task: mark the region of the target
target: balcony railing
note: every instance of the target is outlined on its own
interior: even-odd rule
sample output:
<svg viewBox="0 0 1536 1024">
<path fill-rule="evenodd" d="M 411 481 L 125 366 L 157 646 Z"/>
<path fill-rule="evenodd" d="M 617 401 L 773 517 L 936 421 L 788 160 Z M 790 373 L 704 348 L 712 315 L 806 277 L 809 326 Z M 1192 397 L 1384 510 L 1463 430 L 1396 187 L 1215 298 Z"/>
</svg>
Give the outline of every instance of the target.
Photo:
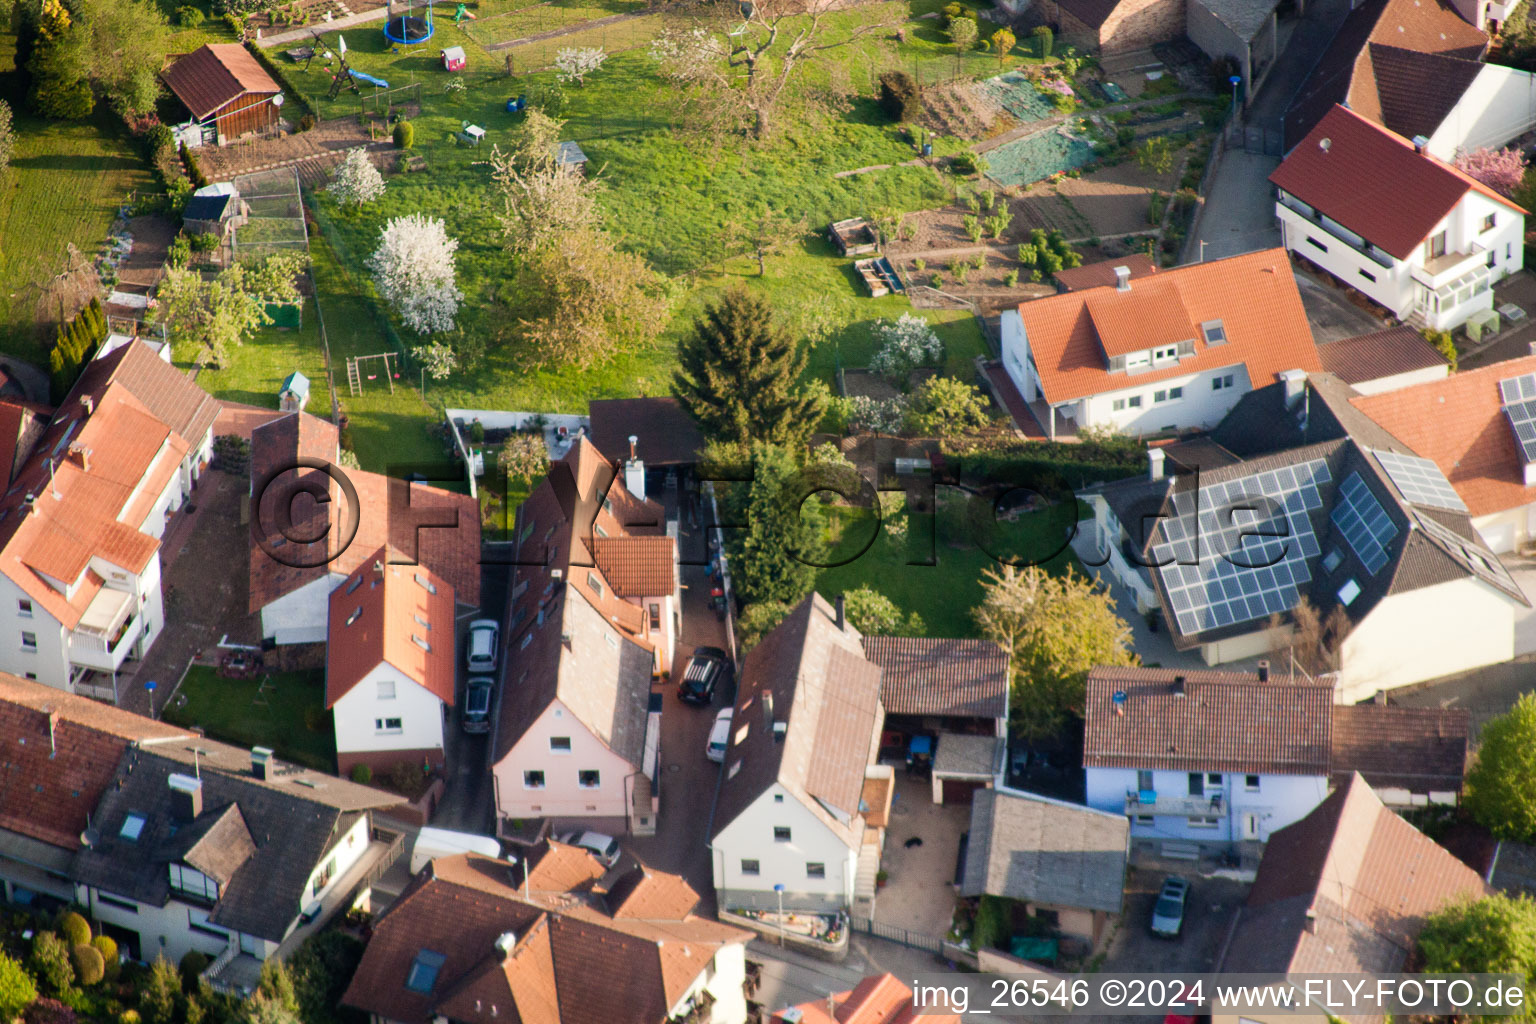
<svg viewBox="0 0 1536 1024">
<path fill-rule="evenodd" d="M 135 616 L 117 628 L 112 636 L 104 636 L 88 630 L 78 628 L 70 632 L 68 646 L 70 661 L 74 664 L 105 671 L 112 671 L 120 667 L 133 643 L 137 641 L 141 628 L 141 617 Z"/>
<path fill-rule="evenodd" d="M 1439 291 L 1448 287 L 1453 290 L 1461 278 L 1475 275 L 1479 268 L 1486 270 L 1486 249 L 1482 244 L 1474 242 L 1468 251 L 1448 253 L 1428 260 L 1422 268 L 1414 268 L 1411 275 L 1414 281 L 1433 291 Z"/>
<path fill-rule="evenodd" d="M 1311 223 L 1337 243 L 1346 247 L 1386 269 L 1394 267 L 1396 262 L 1393 257 L 1368 242 L 1357 242 L 1342 235 L 1334 229 L 1323 215 L 1286 193 L 1280 193 L 1278 200 L 1282 206 Z"/>
<path fill-rule="evenodd" d="M 1176 796 L 1161 794 L 1154 791 L 1126 791 L 1125 812 L 1128 816 L 1159 815 L 1185 817 L 1206 817 L 1219 816 L 1225 813 L 1227 806 L 1224 794 L 1218 793 L 1201 796 Z"/>
</svg>

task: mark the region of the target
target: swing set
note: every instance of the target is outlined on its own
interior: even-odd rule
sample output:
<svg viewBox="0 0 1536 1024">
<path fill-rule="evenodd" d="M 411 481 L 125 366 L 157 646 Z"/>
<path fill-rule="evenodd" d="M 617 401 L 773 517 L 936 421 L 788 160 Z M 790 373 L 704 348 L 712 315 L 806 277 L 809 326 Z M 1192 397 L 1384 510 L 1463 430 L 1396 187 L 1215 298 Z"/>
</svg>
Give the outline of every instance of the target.
<svg viewBox="0 0 1536 1024">
<path fill-rule="evenodd" d="M 399 378 L 397 353 L 388 352 L 346 358 L 349 387 L 353 396 L 362 394 L 364 381 L 375 381 L 378 377 L 378 372 L 366 373 L 369 361 L 378 360 L 382 365 L 385 378 L 393 395 L 394 391 L 394 380 Z"/>
</svg>

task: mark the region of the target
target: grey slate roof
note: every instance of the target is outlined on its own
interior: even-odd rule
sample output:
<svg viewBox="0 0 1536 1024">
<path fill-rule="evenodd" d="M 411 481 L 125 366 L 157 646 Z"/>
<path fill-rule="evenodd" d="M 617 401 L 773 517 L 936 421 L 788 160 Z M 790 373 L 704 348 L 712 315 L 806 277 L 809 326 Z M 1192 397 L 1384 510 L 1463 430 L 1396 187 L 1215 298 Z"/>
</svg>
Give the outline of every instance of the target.
<svg viewBox="0 0 1536 1024">
<path fill-rule="evenodd" d="M 966 774 L 977 775 L 993 775 L 1001 768 L 1004 743 L 1003 737 L 988 735 L 973 735 L 944 732 L 939 735 L 933 762 L 933 773 L 944 775 Z"/>
<path fill-rule="evenodd" d="M 308 877 L 362 813 L 402 803 L 398 796 L 299 767 L 276 762 L 265 782 L 250 775 L 250 752 L 204 739 L 128 749 L 118 765 L 116 783 L 107 789 L 93 817 L 102 840 L 76 853 L 71 872 L 75 881 L 152 906 L 164 906 L 170 897 L 168 865 L 179 860 L 226 882 L 208 918 L 214 925 L 280 942 L 305 904 Z M 194 773 L 201 777 L 204 811 L 195 822 L 178 826 L 172 815 L 168 776 Z M 122 826 L 130 813 L 146 819 L 136 842 L 121 837 Z"/>
<path fill-rule="evenodd" d="M 1265 25 L 1277 5 L 1275 0 L 1195 0 L 1240 39 L 1251 42 Z"/>
<path fill-rule="evenodd" d="M 1117 913 L 1121 910 L 1129 829 L 1126 817 L 1031 795 L 1004 790 L 986 789 L 974 793 L 968 849 L 961 889 L 962 897 L 990 895 L 1054 906 Z"/>
<path fill-rule="evenodd" d="M 1213 431 L 1210 439 L 1242 461 L 1151 481 L 1142 478 L 1106 484 L 1099 492 L 1138 546 L 1146 550 L 1163 536 L 1158 512 L 1173 517 L 1173 493 L 1199 484 L 1201 488 L 1319 459 L 1326 461 L 1331 480 L 1319 489 L 1323 504 L 1308 515 L 1321 552 L 1309 561 L 1310 581 L 1308 595 L 1316 608 L 1337 606 L 1337 591 L 1352 579 L 1362 591 L 1346 609 L 1352 621 L 1358 622 L 1386 597 L 1472 576 L 1528 607 L 1525 596 L 1477 535 L 1468 515 L 1409 503 L 1400 494 L 1370 450 L 1417 454 L 1351 403 L 1357 392 L 1331 373 L 1309 374 L 1304 395 L 1288 409 L 1282 382 L 1247 393 Z M 1396 531 L 1385 547 L 1389 561 L 1375 573 L 1368 572 L 1331 519 L 1342 483 L 1356 473 L 1389 517 Z M 1148 569 L 1175 644 L 1183 649 L 1265 628 L 1265 621 L 1252 619 L 1188 634 L 1182 633 L 1172 615 L 1161 569 Z M 1331 572 L 1322 560 L 1335 550 L 1342 558 Z M 1143 543 L 1142 529 L 1150 535 Z"/>
</svg>

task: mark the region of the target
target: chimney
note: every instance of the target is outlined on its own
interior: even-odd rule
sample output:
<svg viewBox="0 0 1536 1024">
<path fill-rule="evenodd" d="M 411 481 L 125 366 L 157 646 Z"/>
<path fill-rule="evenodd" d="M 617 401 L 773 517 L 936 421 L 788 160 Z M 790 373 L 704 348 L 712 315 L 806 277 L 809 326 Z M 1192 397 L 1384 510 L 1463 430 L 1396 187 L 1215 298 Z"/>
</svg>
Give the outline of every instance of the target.
<svg viewBox="0 0 1536 1024">
<path fill-rule="evenodd" d="M 1317 928 L 1316 913 L 1314 908 L 1308 908 L 1305 914 L 1305 929 L 1310 934 L 1315 934 Z"/>
<path fill-rule="evenodd" d="M 90 461 L 91 449 L 78 443 L 69 446 L 69 452 L 78 456 L 81 469 L 87 473 L 90 469 Z"/>
<path fill-rule="evenodd" d="M 1329 152 L 1331 148 L 1331 138 L 1325 138 L 1320 140 L 1318 144 L 1321 151 L 1325 153 Z"/>
<path fill-rule="evenodd" d="M 57 725 L 59 716 L 57 711 L 51 708 L 47 708 L 47 715 L 50 745 L 50 758 L 55 757 L 57 753 L 56 736 Z"/>
<path fill-rule="evenodd" d="M 1171 691 L 1175 697 L 1185 697 L 1187 694 L 1186 677 L 1182 675 L 1176 675 L 1171 686 Z"/>
<path fill-rule="evenodd" d="M 252 772 L 253 777 L 259 780 L 268 780 L 274 752 L 271 748 L 257 746 L 252 748 L 251 752 Z"/>
<path fill-rule="evenodd" d="M 168 776 L 168 786 L 171 797 L 171 812 L 174 819 L 181 823 L 188 823 L 197 819 L 203 811 L 202 783 L 200 779 L 177 773 L 173 773 Z"/>
<path fill-rule="evenodd" d="M 1155 481 L 1163 479 L 1165 471 L 1164 467 L 1165 459 L 1165 452 L 1158 448 L 1149 448 L 1147 453 L 1148 461 L 1148 472 L 1149 480 Z"/>
<path fill-rule="evenodd" d="M 642 501 L 646 499 L 645 486 L 645 467 L 643 461 L 638 458 L 637 451 L 638 436 L 630 435 L 628 439 L 630 446 L 630 457 L 624 467 L 624 487 Z"/>
<path fill-rule="evenodd" d="M 1294 409 L 1304 394 L 1306 386 L 1307 375 L 1305 371 L 1300 369 L 1290 369 L 1280 373 L 1279 378 L 1283 385 L 1285 405 L 1287 409 Z"/>
<path fill-rule="evenodd" d="M 1122 265 L 1113 268 L 1116 282 L 1116 290 L 1122 292 L 1127 292 L 1131 290 L 1131 272 L 1129 267 Z"/>
<path fill-rule="evenodd" d="M 835 623 L 838 630 L 845 631 L 845 598 L 843 594 L 838 594 L 835 599 Z"/>
<path fill-rule="evenodd" d="M 517 937 L 515 932 L 509 931 L 499 935 L 495 942 L 495 947 L 504 959 L 510 956 L 517 943 Z"/>
<path fill-rule="evenodd" d="M 81 395 L 79 400 L 81 405 L 84 409 L 87 416 L 91 415 L 94 411 L 94 399 L 90 394 Z"/>
<path fill-rule="evenodd" d="M 1373 696 L 1373 703 L 1378 706 L 1385 706 L 1387 703 L 1387 695 L 1385 689 L 1378 689 Z"/>
<path fill-rule="evenodd" d="M 1422 155 L 1426 152 L 1429 140 L 1426 136 L 1420 135 L 1415 135 L 1412 140 L 1415 152 Z"/>
<path fill-rule="evenodd" d="M 1266 659 L 1262 659 L 1257 664 L 1257 669 L 1258 681 L 1262 683 L 1268 682 L 1270 677 L 1270 662 Z"/>
</svg>

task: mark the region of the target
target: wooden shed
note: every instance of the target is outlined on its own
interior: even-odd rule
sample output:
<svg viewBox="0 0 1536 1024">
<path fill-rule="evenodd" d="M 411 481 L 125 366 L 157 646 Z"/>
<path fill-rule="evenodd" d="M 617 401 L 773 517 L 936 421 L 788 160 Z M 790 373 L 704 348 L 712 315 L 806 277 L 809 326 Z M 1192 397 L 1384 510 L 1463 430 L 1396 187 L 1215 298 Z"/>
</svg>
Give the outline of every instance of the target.
<svg viewBox="0 0 1536 1024">
<path fill-rule="evenodd" d="M 244 46 L 237 44 L 210 44 L 176 59 L 161 75 L 167 87 L 187 109 L 194 120 L 215 129 L 217 144 L 222 145 L 243 135 L 268 129 L 279 120 L 280 87 Z"/>
</svg>

